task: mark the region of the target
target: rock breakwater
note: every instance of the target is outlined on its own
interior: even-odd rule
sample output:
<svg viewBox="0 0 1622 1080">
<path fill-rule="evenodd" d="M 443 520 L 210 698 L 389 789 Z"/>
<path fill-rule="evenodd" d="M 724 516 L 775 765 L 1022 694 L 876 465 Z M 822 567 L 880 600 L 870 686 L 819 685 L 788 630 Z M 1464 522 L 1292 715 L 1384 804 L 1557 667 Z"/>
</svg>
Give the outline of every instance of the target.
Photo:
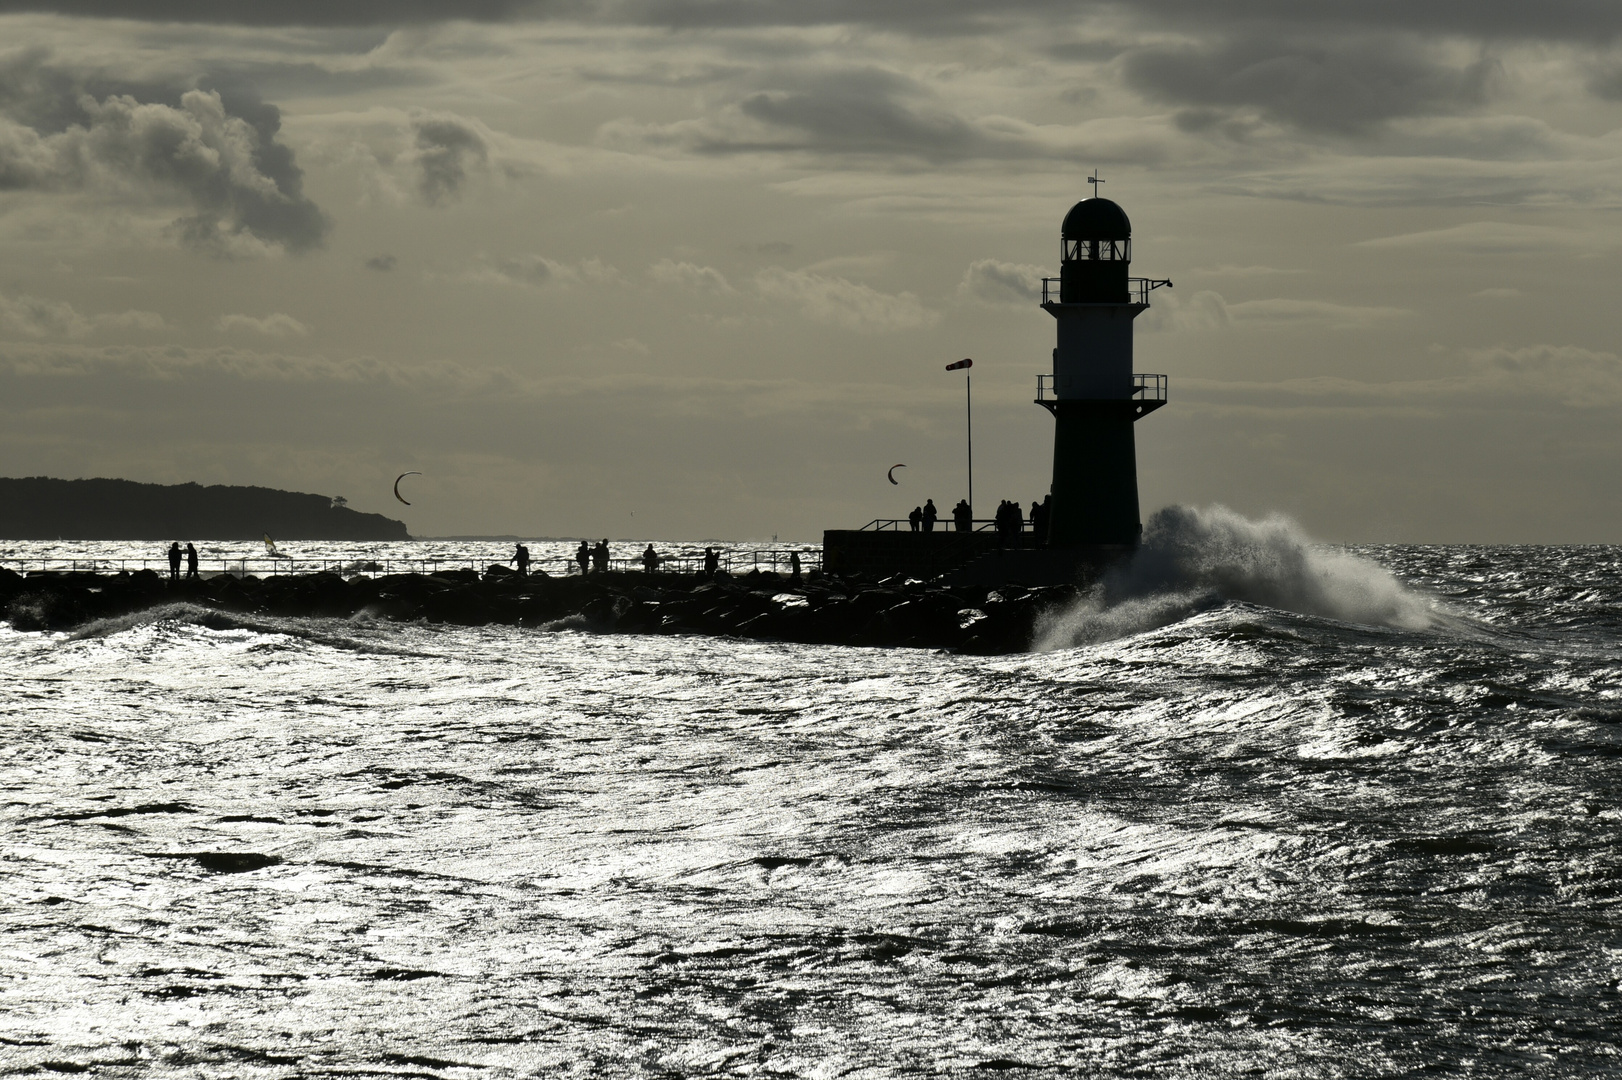
<svg viewBox="0 0 1622 1080">
<path fill-rule="evenodd" d="M 0 570 L 0 617 L 22 631 L 67 631 L 98 621 L 180 602 L 227 612 L 295 617 L 380 619 L 466 625 L 496 624 L 602 633 L 697 634 L 817 644 L 944 649 L 976 654 L 1020 653 L 1030 646 L 1037 616 L 1078 596 L 1075 587 L 954 587 L 897 578 L 869 580 L 813 576 L 797 581 L 783 575 L 755 572 L 737 577 L 611 572 L 587 577 L 520 576 L 494 565 L 482 575 L 472 570 L 370 577 L 328 573 L 240 578 L 228 575 L 172 582 L 153 572 L 29 574 Z"/>
</svg>

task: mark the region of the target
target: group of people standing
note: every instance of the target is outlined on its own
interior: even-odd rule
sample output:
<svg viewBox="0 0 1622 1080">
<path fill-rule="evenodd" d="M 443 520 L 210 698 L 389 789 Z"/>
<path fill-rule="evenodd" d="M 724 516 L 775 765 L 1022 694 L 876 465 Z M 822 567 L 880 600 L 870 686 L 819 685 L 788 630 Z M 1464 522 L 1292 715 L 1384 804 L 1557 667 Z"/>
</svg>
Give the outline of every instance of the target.
<svg viewBox="0 0 1622 1080">
<path fill-rule="evenodd" d="M 908 517 L 912 532 L 933 532 L 935 524 L 938 518 L 938 513 L 932 500 L 927 500 L 923 507 L 915 507 Z"/>
<path fill-rule="evenodd" d="M 583 539 L 575 553 L 575 560 L 583 577 L 590 572 L 603 573 L 609 569 L 610 553 L 607 539 L 603 538 L 595 545 L 590 545 Z"/>
<path fill-rule="evenodd" d="M 1019 503 L 1013 500 L 1002 500 L 993 519 L 996 533 L 1005 536 L 1015 536 L 1024 531 L 1027 524 L 1035 535 L 1043 540 L 1047 537 L 1052 504 L 1051 493 L 1041 502 L 1031 503 L 1028 522 Z M 908 517 L 911 532 L 933 532 L 938 518 L 938 513 L 931 499 L 922 506 L 914 508 Z M 959 532 L 973 531 L 973 511 L 966 499 L 960 501 L 952 510 L 953 527 Z"/>
<path fill-rule="evenodd" d="M 185 575 L 187 579 L 199 578 L 198 565 L 198 552 L 192 543 L 188 542 L 183 550 L 176 540 L 171 545 L 167 553 L 170 570 L 170 581 L 180 581 L 180 569 L 183 558 L 186 564 L 187 571 Z"/>
</svg>

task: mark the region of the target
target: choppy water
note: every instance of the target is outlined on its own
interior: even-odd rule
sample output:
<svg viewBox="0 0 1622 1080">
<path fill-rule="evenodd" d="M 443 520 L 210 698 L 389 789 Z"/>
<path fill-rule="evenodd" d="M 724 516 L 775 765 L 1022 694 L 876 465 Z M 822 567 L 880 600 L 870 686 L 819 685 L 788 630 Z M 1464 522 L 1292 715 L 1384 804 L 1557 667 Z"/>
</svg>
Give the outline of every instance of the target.
<svg viewBox="0 0 1622 1080">
<path fill-rule="evenodd" d="M 136 619 L 57 637 L 0 631 L 0 781 L 5 790 L 0 970 L 0 1071 L 78 1069 L 111 1076 L 915 1076 L 1014 1068 L 1106 1076 L 1582 1076 L 1621 1073 L 1622 990 L 1622 549 L 1395 547 L 1336 554 L 1303 547 L 1289 529 L 1208 514 L 1104 596 L 1048 622 L 1040 653 L 988 660 L 923 652 L 309 620 Z"/>
</svg>

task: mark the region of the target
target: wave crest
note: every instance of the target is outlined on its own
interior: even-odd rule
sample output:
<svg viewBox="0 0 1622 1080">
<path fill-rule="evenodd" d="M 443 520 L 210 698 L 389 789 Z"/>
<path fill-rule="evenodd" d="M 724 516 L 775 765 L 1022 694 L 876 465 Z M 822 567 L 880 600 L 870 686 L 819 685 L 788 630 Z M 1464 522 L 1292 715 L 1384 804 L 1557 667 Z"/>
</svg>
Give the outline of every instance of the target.
<svg viewBox="0 0 1622 1080">
<path fill-rule="evenodd" d="M 1034 649 L 1044 651 L 1107 640 L 1168 625 L 1229 600 L 1342 621 L 1412 630 L 1434 627 L 1443 616 L 1433 600 L 1404 586 L 1384 568 L 1368 560 L 1316 545 L 1294 521 L 1278 513 L 1253 521 L 1221 505 L 1200 508 L 1175 506 L 1158 510 L 1146 524 L 1142 543 L 1128 564 L 1107 574 L 1087 598 L 1038 621 Z"/>
</svg>

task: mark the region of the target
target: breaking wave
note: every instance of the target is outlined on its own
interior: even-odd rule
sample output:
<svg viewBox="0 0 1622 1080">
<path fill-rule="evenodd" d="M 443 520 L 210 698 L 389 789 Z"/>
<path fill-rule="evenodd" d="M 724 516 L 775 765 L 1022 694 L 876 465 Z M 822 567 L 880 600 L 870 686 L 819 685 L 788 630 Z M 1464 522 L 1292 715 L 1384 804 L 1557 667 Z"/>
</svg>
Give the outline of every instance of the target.
<svg viewBox="0 0 1622 1080">
<path fill-rule="evenodd" d="M 311 644 L 352 651 L 419 656 L 421 649 L 405 647 L 395 641 L 397 635 L 392 626 L 375 627 L 365 612 L 342 621 L 228 612 L 185 602 L 176 602 L 125 614 L 93 620 L 64 636 L 67 641 L 75 641 L 105 638 L 149 626 L 196 627 L 217 632 L 236 631 L 300 640 Z"/>
<path fill-rule="evenodd" d="M 1087 598 L 1042 618 L 1037 624 L 1034 649 L 1046 651 L 1107 640 L 1166 626 L 1233 600 L 1307 615 L 1369 625 L 1421 631 L 1454 620 L 1435 601 L 1402 585 L 1384 568 L 1368 560 L 1316 545 L 1293 520 L 1277 513 L 1255 521 L 1221 506 L 1198 508 L 1174 506 L 1157 511 L 1146 524 L 1142 544 L 1129 564 L 1107 575 Z"/>
</svg>

